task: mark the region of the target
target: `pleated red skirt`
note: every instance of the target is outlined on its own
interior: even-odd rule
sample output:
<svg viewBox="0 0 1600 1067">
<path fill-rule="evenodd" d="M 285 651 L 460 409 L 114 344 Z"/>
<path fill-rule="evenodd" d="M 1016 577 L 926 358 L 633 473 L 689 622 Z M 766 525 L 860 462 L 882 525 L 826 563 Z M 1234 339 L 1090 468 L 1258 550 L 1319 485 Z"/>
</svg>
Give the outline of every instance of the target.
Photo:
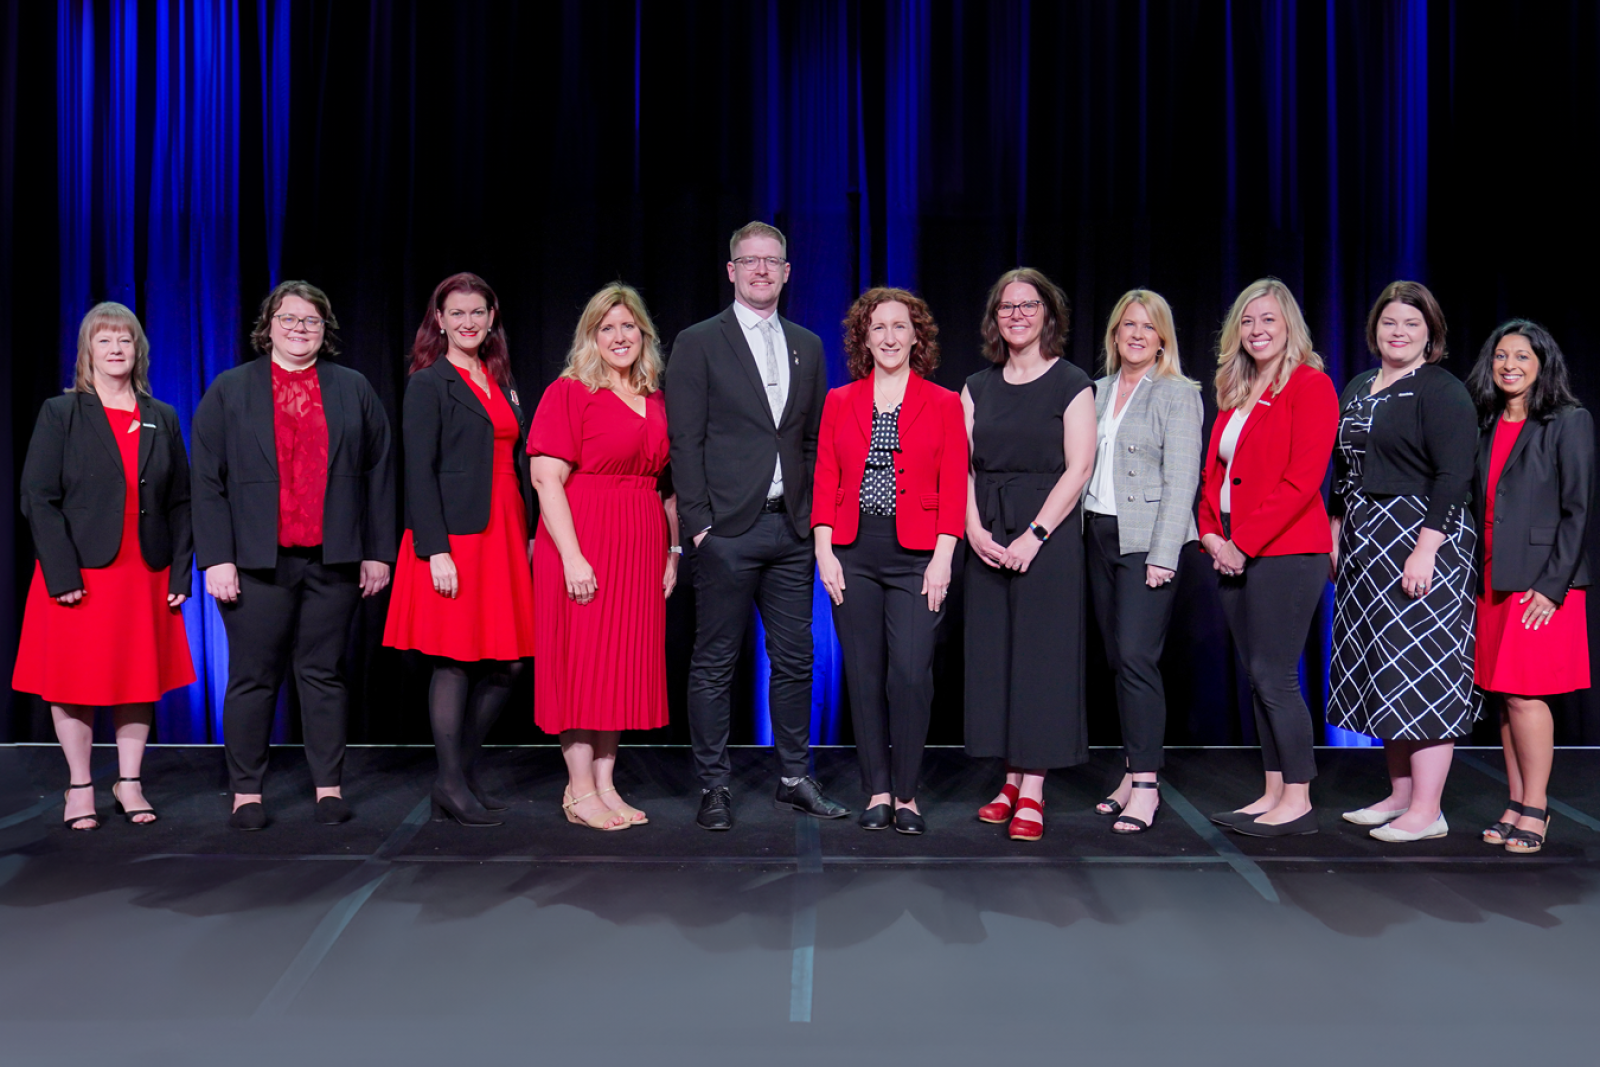
<svg viewBox="0 0 1600 1067">
<path fill-rule="evenodd" d="M 557 549 L 541 522 L 535 538 L 534 569 L 536 615 L 535 722 L 545 732 L 555 734 L 567 729 L 622 730 L 658 728 L 667 724 L 664 574 L 667 560 L 668 530 L 654 475 L 590 474 L 574 471 L 564 486 L 581 551 L 596 573 L 598 592 L 590 603 L 579 605 L 566 594 L 564 569 Z"/>
</svg>

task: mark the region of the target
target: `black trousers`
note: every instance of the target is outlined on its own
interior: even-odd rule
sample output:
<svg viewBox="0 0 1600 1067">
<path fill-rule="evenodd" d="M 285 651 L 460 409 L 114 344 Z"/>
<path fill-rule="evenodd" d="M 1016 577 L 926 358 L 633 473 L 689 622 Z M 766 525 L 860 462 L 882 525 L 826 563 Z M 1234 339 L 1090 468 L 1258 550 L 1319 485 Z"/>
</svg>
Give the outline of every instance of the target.
<svg viewBox="0 0 1600 1067">
<path fill-rule="evenodd" d="M 926 595 L 920 593 L 924 573 L 934 553 L 907 549 L 899 545 L 894 517 L 863 515 L 856 540 L 834 549 L 845 576 L 844 599 L 833 610 L 850 698 L 852 719 L 863 786 L 869 795 L 891 793 L 903 801 L 916 797 L 933 698 L 933 663 L 938 625 L 945 611 L 930 612 Z"/>
<path fill-rule="evenodd" d="M 305 753 L 316 788 L 340 786 L 345 743 L 348 698 L 343 678 L 344 653 L 352 619 L 360 599 L 359 564 L 323 565 L 319 550 L 280 549 L 275 570 L 239 570 L 240 596 L 233 604 L 218 604 L 229 641 L 229 675 L 223 710 L 225 752 L 233 793 L 261 794 L 278 692 L 287 672 L 292 669 L 299 697 Z"/>
<path fill-rule="evenodd" d="M 1147 552 L 1121 554 L 1117 517 L 1090 512 L 1087 516 L 1088 581 L 1095 612 L 1115 680 L 1119 715 L 1128 771 L 1135 773 L 1157 772 L 1163 765 L 1166 710 L 1164 685 L 1159 666 L 1176 598 L 1176 580 L 1155 588 L 1146 585 Z"/>
<path fill-rule="evenodd" d="M 1312 717 L 1300 689 L 1298 663 L 1328 580 L 1329 562 L 1328 554 L 1298 554 L 1249 558 L 1242 576 L 1219 576 L 1219 598 L 1232 636 L 1251 683 L 1255 721 L 1260 741 L 1265 772 L 1281 772 L 1286 784 L 1308 784 L 1316 774 Z"/>
<path fill-rule="evenodd" d="M 731 718 L 731 688 L 753 599 L 760 611 L 771 668 L 769 702 L 776 751 L 782 777 L 809 775 L 809 731 L 812 701 L 813 642 L 811 632 L 815 563 L 812 541 L 797 537 L 786 513 L 763 513 L 749 530 L 735 537 L 720 537 L 712 530 L 695 552 L 696 636 L 689 671 L 688 714 L 696 772 L 706 788 L 731 785 L 731 766 L 727 752 Z"/>
</svg>

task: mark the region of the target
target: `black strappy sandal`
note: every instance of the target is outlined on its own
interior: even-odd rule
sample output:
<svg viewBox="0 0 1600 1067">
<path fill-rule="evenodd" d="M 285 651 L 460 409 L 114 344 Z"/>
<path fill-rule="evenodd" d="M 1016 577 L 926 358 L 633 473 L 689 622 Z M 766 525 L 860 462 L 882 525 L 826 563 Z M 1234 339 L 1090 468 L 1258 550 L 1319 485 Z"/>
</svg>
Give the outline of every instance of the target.
<svg viewBox="0 0 1600 1067">
<path fill-rule="evenodd" d="M 1126 835 L 1145 832 L 1153 826 L 1160 809 L 1158 805 L 1148 824 L 1135 817 L 1118 814 L 1111 827 L 1113 833 Z M 1158 782 L 1135 781 L 1131 783 L 1132 788 L 1159 789 Z M 1120 828 L 1116 823 L 1129 823 L 1138 829 L 1128 829 Z"/>
<path fill-rule="evenodd" d="M 1124 809 L 1124 805 L 1109 795 L 1095 805 L 1095 810 L 1098 814 L 1106 816 L 1118 816 Z M 1125 760 L 1124 771 L 1125 776 L 1130 773 L 1127 762 Z"/>
<path fill-rule="evenodd" d="M 112 786 L 111 790 L 118 813 L 123 815 L 126 822 L 135 825 L 147 826 L 153 824 L 159 820 L 159 816 L 152 808 L 126 809 L 117 794 L 116 785 L 123 782 L 141 783 L 140 777 L 121 777 Z M 137 822 L 134 816 L 149 814 L 152 818 L 144 822 Z"/>
<path fill-rule="evenodd" d="M 1522 855 L 1536 854 L 1541 850 L 1548 834 L 1552 816 L 1544 809 L 1525 807 L 1522 813 L 1523 817 L 1530 817 L 1542 820 L 1544 824 L 1543 832 L 1516 829 L 1506 837 L 1505 848 L 1507 852 Z"/>
<path fill-rule="evenodd" d="M 1493 845 L 1504 845 L 1512 834 L 1517 830 L 1515 824 L 1502 821 L 1497 821 L 1484 830 L 1481 835 L 1483 842 Z M 1514 812 L 1519 816 L 1525 814 L 1525 809 L 1520 802 L 1511 801 L 1506 804 L 1506 809 Z"/>
<path fill-rule="evenodd" d="M 64 825 L 68 830 L 81 831 L 91 831 L 100 829 L 100 822 L 97 812 L 92 812 L 88 814 L 65 818 Z M 68 792 L 83 789 L 93 789 L 93 782 L 83 784 L 69 783 Z M 75 824 L 88 821 L 91 825 L 79 826 Z"/>
</svg>

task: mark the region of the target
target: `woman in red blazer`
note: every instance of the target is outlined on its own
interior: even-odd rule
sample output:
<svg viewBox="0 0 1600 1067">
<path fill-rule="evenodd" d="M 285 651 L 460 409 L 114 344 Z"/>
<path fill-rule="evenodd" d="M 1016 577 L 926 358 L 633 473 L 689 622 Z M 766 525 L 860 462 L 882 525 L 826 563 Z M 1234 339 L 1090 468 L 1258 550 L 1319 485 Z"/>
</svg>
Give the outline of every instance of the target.
<svg viewBox="0 0 1600 1067">
<path fill-rule="evenodd" d="M 1240 809 L 1211 816 L 1213 821 L 1253 837 L 1317 833 L 1317 819 L 1309 799 L 1309 783 L 1315 772 L 1311 715 L 1298 686 L 1298 660 L 1328 579 L 1332 542 L 1321 488 L 1335 443 L 1339 414 L 1337 394 L 1312 346 L 1304 318 L 1292 294 L 1279 280 L 1268 278 L 1253 283 L 1238 296 L 1220 332 L 1216 383 L 1219 414 L 1212 431 L 1205 462 L 1198 524 L 1202 543 L 1220 574 L 1219 594 L 1232 636 L 1249 675 L 1266 779 L 1262 796 Z"/>
<path fill-rule="evenodd" d="M 845 346 L 853 382 L 828 393 L 822 416 L 811 511 L 819 574 L 834 604 L 835 623 L 842 649 L 862 777 L 872 797 L 859 821 L 864 829 L 920 834 L 926 829 L 915 799 L 932 703 L 935 638 L 950 583 L 952 555 L 965 523 L 968 453 L 959 396 L 924 379 L 938 364 L 937 327 L 925 302 L 905 289 L 874 288 L 859 296 L 845 320 Z"/>
</svg>

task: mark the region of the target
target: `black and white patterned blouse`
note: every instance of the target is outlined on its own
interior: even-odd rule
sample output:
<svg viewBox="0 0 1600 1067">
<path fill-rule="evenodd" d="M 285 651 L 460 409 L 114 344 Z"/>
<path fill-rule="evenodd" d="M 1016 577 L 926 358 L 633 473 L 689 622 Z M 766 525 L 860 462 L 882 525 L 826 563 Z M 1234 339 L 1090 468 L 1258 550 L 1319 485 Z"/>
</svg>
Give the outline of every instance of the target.
<svg viewBox="0 0 1600 1067">
<path fill-rule="evenodd" d="M 861 491 L 861 513 L 870 515 L 892 517 L 896 514 L 894 455 L 899 449 L 898 420 L 901 405 L 897 405 L 892 411 L 885 412 L 874 409 L 871 437 Z"/>
</svg>

